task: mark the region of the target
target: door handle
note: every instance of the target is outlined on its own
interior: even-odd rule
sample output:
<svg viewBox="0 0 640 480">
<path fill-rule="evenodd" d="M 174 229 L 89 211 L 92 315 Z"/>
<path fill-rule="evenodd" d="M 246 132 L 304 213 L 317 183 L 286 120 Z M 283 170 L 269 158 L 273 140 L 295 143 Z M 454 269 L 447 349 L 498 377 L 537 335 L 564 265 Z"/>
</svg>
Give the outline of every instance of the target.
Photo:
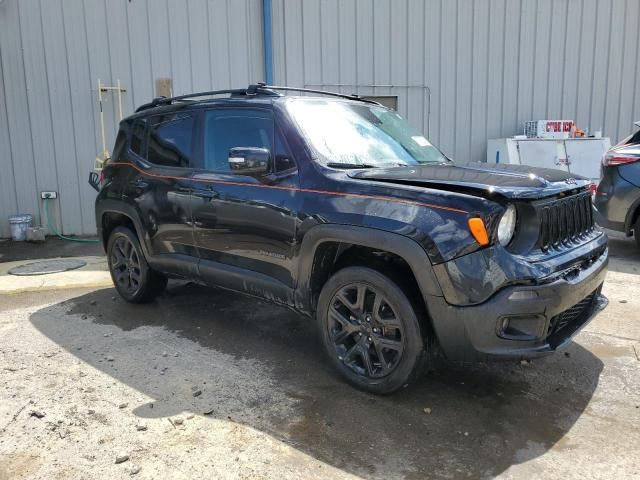
<svg viewBox="0 0 640 480">
<path fill-rule="evenodd" d="M 135 188 L 142 189 L 144 189 L 148 187 L 150 185 L 140 177 L 138 177 L 135 181 Z"/>
<path fill-rule="evenodd" d="M 196 191 L 192 194 L 199 197 L 211 199 L 219 197 L 219 193 L 213 190 L 205 189 L 207 190 L 204 190 Z"/>
<path fill-rule="evenodd" d="M 218 191 L 216 190 L 214 186 L 209 184 L 210 185 L 206 185 L 200 186 L 194 189 L 192 194 L 199 197 L 203 198 L 210 199 L 218 198 L 220 195 Z"/>
</svg>

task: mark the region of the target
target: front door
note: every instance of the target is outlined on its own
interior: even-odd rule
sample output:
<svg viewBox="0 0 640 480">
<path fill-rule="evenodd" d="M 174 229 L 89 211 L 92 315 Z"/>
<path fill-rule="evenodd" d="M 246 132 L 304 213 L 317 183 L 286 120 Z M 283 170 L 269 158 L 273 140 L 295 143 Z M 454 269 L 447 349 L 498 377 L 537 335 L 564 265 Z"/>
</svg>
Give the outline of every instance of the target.
<svg viewBox="0 0 640 480">
<path fill-rule="evenodd" d="M 221 108 L 204 111 L 202 118 L 202 130 L 203 134 L 201 168 L 195 171 L 192 207 L 195 240 L 200 257 L 199 272 L 208 283 L 225 286 L 261 296 L 269 296 L 276 291 L 274 300 L 283 302 L 293 286 L 293 271 L 292 258 L 296 227 L 296 213 L 298 177 L 294 162 L 277 128 L 270 110 Z M 260 149 L 269 153 L 269 166 L 266 172 L 234 173 L 230 167 L 230 153 L 231 149 Z M 239 160 L 232 157 L 231 162 Z"/>
</svg>

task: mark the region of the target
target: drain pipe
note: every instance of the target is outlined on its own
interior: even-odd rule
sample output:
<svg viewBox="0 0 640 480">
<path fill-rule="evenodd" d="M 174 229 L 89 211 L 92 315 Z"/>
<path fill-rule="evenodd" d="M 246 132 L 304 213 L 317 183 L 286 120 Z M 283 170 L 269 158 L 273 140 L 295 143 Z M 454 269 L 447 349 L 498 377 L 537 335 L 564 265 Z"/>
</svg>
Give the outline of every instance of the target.
<svg viewBox="0 0 640 480">
<path fill-rule="evenodd" d="M 263 0 L 262 4 L 263 10 L 263 52 L 265 71 L 265 81 L 267 85 L 273 85 L 273 49 L 272 26 L 272 0 Z"/>
</svg>

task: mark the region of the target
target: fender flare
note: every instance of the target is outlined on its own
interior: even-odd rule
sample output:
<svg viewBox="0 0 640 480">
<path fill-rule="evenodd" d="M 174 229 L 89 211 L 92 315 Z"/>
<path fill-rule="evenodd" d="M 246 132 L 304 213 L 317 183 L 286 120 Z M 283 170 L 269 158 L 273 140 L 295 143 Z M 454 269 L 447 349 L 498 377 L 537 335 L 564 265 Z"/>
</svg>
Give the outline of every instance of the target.
<svg viewBox="0 0 640 480">
<path fill-rule="evenodd" d="M 101 239 L 103 246 L 106 252 L 108 239 L 102 239 L 103 219 L 105 213 L 115 213 L 125 216 L 131 220 L 135 228 L 135 232 L 140 242 L 141 247 L 146 258 L 149 259 L 151 256 L 148 246 L 150 244 L 150 240 L 145 230 L 142 226 L 138 211 L 132 206 L 121 201 L 102 199 L 96 208 L 96 224 L 99 238 Z"/>
<path fill-rule="evenodd" d="M 415 241 L 402 235 L 372 228 L 347 225 L 331 224 L 314 226 L 304 235 L 299 252 L 298 278 L 297 297 L 301 304 L 302 310 L 309 312 L 313 311 L 311 303 L 311 289 L 310 282 L 315 254 L 318 248 L 322 243 L 329 242 L 345 243 L 382 250 L 397 255 L 406 261 L 414 275 L 423 298 L 430 296 L 444 296 L 436 277 L 430 260 L 425 250 Z"/>
</svg>

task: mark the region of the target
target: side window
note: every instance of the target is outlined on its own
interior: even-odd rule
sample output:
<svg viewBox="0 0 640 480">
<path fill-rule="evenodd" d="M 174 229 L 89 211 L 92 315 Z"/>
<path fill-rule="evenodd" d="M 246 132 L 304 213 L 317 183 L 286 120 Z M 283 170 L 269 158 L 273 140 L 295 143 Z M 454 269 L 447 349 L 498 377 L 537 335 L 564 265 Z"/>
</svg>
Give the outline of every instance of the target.
<svg viewBox="0 0 640 480">
<path fill-rule="evenodd" d="M 191 164 L 194 121 L 193 116 L 189 114 L 180 113 L 151 117 L 150 122 L 147 155 L 147 160 L 155 165 L 177 167 L 189 167 Z"/>
<path fill-rule="evenodd" d="M 284 172 L 295 169 L 296 165 L 291 154 L 283 135 L 278 128 L 276 129 L 275 138 L 275 172 Z"/>
<path fill-rule="evenodd" d="M 205 113 L 204 122 L 204 168 L 211 171 L 224 172 L 230 172 L 228 160 L 230 148 L 238 147 L 251 147 L 266 148 L 273 152 L 272 148 L 274 128 L 273 121 L 268 112 L 244 110 L 210 110 Z"/>
<path fill-rule="evenodd" d="M 125 147 L 126 143 L 126 134 L 124 130 L 120 129 L 117 135 L 113 152 L 112 157 L 112 161 L 117 162 L 119 161 Z"/>
<path fill-rule="evenodd" d="M 146 126 L 144 122 L 140 120 L 136 120 L 132 126 L 131 132 L 130 147 L 131 151 L 143 159 L 146 158 L 145 144 Z"/>
</svg>

